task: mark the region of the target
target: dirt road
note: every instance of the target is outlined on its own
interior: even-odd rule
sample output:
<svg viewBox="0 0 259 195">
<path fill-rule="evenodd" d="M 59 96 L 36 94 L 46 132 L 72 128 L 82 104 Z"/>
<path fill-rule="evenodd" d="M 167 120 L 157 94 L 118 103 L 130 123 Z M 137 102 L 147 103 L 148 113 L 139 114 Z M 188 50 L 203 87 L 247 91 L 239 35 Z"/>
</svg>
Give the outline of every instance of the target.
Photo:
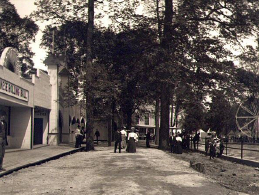
<svg viewBox="0 0 259 195">
<path fill-rule="evenodd" d="M 38 166 L 27 168 L 4 177 L 0 179 L 0 185 L 1 195 L 28 194 L 28 195 L 37 194 L 63 194 L 61 195 L 70 194 L 76 195 L 79 194 L 124 194 L 131 195 L 141 194 L 145 195 L 166 194 L 186 195 L 193 194 L 206 195 L 213 194 L 242 194 L 230 190 L 223 187 L 190 168 L 188 162 L 177 159 L 173 156 L 163 151 L 155 149 L 137 148 L 137 153 L 131 154 L 125 152 L 119 153 L 113 153 L 113 147 L 97 147 L 95 151 L 87 152 L 80 152 L 52 161 L 43 164 Z"/>
</svg>

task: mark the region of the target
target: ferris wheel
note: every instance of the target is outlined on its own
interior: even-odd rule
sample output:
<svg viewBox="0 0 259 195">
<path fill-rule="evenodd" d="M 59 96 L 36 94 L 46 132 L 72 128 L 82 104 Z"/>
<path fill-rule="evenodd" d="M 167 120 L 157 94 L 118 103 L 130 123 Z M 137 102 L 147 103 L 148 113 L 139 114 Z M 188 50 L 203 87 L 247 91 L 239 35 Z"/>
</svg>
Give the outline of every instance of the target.
<svg viewBox="0 0 259 195">
<path fill-rule="evenodd" d="M 258 127 L 259 127 L 258 123 L 259 121 L 259 101 L 258 99 L 254 99 L 252 100 L 248 100 L 243 103 L 240 104 L 237 110 L 236 115 L 236 123 L 238 128 L 241 132 L 241 133 L 246 135 L 246 136 L 254 138 L 258 138 L 259 137 L 258 133 L 259 133 Z"/>
</svg>

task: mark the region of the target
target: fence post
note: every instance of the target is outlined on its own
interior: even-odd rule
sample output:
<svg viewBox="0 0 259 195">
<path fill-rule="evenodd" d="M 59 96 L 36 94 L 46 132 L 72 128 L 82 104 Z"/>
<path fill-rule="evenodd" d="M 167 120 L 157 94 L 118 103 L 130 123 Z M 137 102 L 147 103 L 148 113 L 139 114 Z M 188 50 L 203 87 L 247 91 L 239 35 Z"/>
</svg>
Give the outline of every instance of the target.
<svg viewBox="0 0 259 195">
<path fill-rule="evenodd" d="M 192 148 L 192 143 L 193 145 L 192 136 L 190 136 L 191 144 L 191 150 Z"/>
<path fill-rule="evenodd" d="M 243 139 L 241 137 L 241 159 L 243 159 Z"/>
<path fill-rule="evenodd" d="M 227 155 L 227 147 L 228 141 L 226 141 L 226 157 Z"/>
</svg>

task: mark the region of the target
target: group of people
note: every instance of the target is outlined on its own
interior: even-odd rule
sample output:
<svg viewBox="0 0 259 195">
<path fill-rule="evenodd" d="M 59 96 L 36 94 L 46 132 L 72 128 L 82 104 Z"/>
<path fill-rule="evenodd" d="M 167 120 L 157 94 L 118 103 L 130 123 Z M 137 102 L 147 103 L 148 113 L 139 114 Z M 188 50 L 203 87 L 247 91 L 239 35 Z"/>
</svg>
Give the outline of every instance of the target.
<svg viewBox="0 0 259 195">
<path fill-rule="evenodd" d="M 190 138 L 189 134 L 184 134 L 177 132 L 179 133 L 173 133 L 171 137 L 170 135 L 170 140 L 169 144 L 170 142 L 171 153 L 183 154 L 182 153 L 183 149 L 189 149 L 190 145 Z"/>
<path fill-rule="evenodd" d="M 209 138 L 206 138 L 205 143 L 205 151 L 207 156 L 209 153 L 210 159 L 213 158 L 213 160 L 216 156 L 219 157 L 223 154 L 224 148 L 223 140 L 215 136 L 213 136 Z"/>
<path fill-rule="evenodd" d="M 193 137 L 192 140 L 188 133 L 182 133 L 176 132 L 178 133 L 172 133 L 172 136 L 170 136 L 170 141 L 171 153 L 176 153 L 181 154 L 183 149 L 190 149 L 190 142 L 192 141 L 194 149 L 194 150 L 198 150 L 198 148 L 200 137 L 200 133 L 196 133 Z"/>
<path fill-rule="evenodd" d="M 124 128 L 121 130 L 118 129 L 115 133 L 115 139 L 114 152 L 115 154 L 118 148 L 119 152 L 120 153 L 121 153 L 121 149 L 126 149 L 127 152 L 131 153 L 135 153 L 136 151 L 136 144 L 138 141 L 138 134 L 136 133 L 136 129 L 133 127 L 131 127 L 131 129 L 129 133 L 127 132 L 126 127 L 122 127 Z"/>
<path fill-rule="evenodd" d="M 83 141 L 86 137 L 86 131 L 83 125 L 80 129 L 80 125 L 78 125 L 76 130 L 75 131 L 75 140 L 76 138 L 75 147 L 78 148 L 82 146 L 80 145 L 84 142 Z M 96 138 L 97 144 L 98 145 L 99 138 L 100 136 L 100 131 L 99 133 L 98 128 L 95 132 L 95 134 L 94 134 Z"/>
<path fill-rule="evenodd" d="M 81 147 L 81 145 L 85 137 L 85 132 L 84 127 L 81 127 L 81 129 L 79 124 L 75 132 L 75 137 L 76 141 L 75 146 L 77 148 Z"/>
</svg>

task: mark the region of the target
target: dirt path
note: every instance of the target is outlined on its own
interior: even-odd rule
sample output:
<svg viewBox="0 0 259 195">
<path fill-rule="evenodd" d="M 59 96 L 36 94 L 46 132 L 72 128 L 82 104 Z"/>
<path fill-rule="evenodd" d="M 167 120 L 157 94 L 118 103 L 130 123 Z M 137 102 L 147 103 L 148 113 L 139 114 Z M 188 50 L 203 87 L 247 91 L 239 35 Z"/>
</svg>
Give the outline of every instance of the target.
<svg viewBox="0 0 259 195">
<path fill-rule="evenodd" d="M 112 147 L 97 147 L 96 151 L 86 152 L 80 152 L 37 166 L 25 169 L 4 177 L 0 179 L 0 183 L 1 195 L 26 194 L 30 195 L 35 194 L 94 194 L 125 194 L 129 195 L 141 194 L 145 195 L 166 194 L 179 194 L 183 195 L 196 194 L 202 195 L 217 194 L 241 194 L 225 188 L 209 179 L 204 175 L 189 168 L 189 162 L 178 159 L 169 153 L 154 149 L 138 148 L 136 154 L 131 154 L 123 152 L 114 154 Z"/>
</svg>

